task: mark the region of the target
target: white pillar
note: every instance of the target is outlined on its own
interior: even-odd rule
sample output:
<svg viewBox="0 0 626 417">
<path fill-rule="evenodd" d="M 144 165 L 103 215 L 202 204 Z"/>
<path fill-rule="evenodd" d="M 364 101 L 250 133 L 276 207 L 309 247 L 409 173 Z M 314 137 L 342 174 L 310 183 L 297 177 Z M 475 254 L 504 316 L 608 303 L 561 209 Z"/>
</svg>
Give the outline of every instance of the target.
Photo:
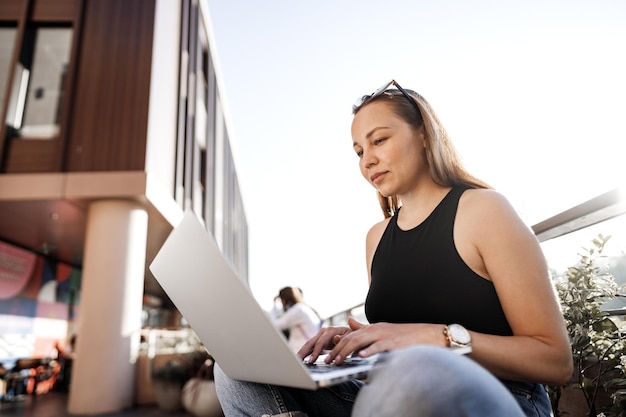
<svg viewBox="0 0 626 417">
<path fill-rule="evenodd" d="M 84 251 L 76 352 L 71 382 L 68 409 L 71 414 L 98 414 L 118 411 L 133 405 L 135 386 L 135 362 L 138 352 L 144 282 L 145 257 L 148 225 L 148 213 L 140 205 L 129 201 L 106 200 L 94 202 L 89 206 Z"/>
</svg>

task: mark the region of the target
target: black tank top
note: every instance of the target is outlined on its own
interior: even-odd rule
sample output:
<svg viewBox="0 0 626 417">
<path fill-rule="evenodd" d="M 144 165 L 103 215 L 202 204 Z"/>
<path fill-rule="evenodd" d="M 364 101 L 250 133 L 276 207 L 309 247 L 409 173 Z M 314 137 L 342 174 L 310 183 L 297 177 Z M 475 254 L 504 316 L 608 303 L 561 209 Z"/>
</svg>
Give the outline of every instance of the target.
<svg viewBox="0 0 626 417">
<path fill-rule="evenodd" d="M 466 187 L 454 187 L 444 198 L 423 223 L 410 230 L 404 231 L 397 226 L 397 214 L 391 218 L 381 238 L 373 258 L 371 268 L 371 283 L 365 305 L 365 311 L 369 322 L 460 324 L 471 330 L 494 335 L 512 335 L 511 329 L 505 317 L 493 284 L 472 271 L 459 256 L 453 240 L 453 230 L 459 200 Z"/>
</svg>

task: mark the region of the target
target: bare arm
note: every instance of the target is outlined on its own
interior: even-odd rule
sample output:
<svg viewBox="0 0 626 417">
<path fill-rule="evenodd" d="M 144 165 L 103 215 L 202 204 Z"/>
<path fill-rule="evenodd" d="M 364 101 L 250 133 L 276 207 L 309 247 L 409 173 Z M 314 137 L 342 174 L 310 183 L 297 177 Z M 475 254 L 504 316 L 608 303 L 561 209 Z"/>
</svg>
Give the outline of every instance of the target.
<svg viewBox="0 0 626 417">
<path fill-rule="evenodd" d="M 473 334 L 473 358 L 499 377 L 560 384 L 571 376 L 572 362 L 569 340 L 554 288 L 549 276 L 546 261 L 536 238 L 532 232 L 522 221 L 507 200 L 498 193 L 488 190 L 470 190 L 464 194 L 461 200 L 455 226 L 455 242 L 462 257 L 475 272 L 493 282 L 507 319 L 514 333 L 513 337 L 507 337 L 479 334 Z"/>
</svg>

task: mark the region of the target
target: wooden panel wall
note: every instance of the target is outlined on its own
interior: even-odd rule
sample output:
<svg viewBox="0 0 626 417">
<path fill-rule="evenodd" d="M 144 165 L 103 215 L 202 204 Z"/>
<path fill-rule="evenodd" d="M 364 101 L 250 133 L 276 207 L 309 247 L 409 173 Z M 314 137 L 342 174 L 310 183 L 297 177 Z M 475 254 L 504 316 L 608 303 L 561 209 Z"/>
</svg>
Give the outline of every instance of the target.
<svg viewBox="0 0 626 417">
<path fill-rule="evenodd" d="M 59 21 L 66 22 L 74 19 L 74 12 L 80 0 L 0 0 L 0 17 L 4 20 L 19 20 L 23 15 L 24 8 L 30 5 L 32 9 L 30 18 L 35 21 Z"/>
<path fill-rule="evenodd" d="M 25 8 L 28 4 L 26 0 L 0 0 L 0 17 L 4 20 L 19 20 L 22 16 Z"/>
<path fill-rule="evenodd" d="M 145 163 L 146 137 L 155 4 L 154 0 L 129 1 L 125 0 L 85 0 L 83 26 L 68 147 L 66 154 L 66 171 L 77 171 L 143 170 Z"/>
<path fill-rule="evenodd" d="M 81 0 L 38 0 L 34 2 L 31 14 L 31 20 L 35 21 L 54 22 L 65 22 L 73 20 L 78 3 Z"/>
</svg>

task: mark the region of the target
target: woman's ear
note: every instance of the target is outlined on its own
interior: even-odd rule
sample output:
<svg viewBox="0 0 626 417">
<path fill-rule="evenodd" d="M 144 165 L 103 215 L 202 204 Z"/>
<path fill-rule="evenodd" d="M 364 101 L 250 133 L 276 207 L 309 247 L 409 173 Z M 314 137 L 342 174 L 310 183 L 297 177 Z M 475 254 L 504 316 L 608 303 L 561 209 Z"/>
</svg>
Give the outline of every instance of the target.
<svg viewBox="0 0 626 417">
<path fill-rule="evenodd" d="M 421 140 L 424 148 L 427 149 L 427 143 L 426 139 L 424 123 L 417 129 L 417 132 L 419 140 Z"/>
</svg>

